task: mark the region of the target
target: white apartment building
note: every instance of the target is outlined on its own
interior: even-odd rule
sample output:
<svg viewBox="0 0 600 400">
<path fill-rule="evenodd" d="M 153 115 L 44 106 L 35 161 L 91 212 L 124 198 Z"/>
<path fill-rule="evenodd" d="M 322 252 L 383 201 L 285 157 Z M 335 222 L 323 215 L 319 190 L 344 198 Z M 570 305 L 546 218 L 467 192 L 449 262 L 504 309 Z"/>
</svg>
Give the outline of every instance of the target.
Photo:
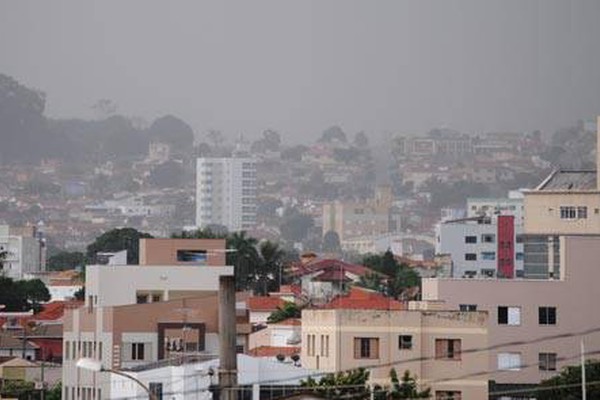
<svg viewBox="0 0 600 400">
<path fill-rule="evenodd" d="M 495 215 L 515 215 L 515 225 L 523 225 L 524 221 L 524 206 L 523 202 L 524 196 L 523 192 L 519 191 L 510 191 L 508 194 L 508 198 L 467 198 L 467 217 L 486 216 L 491 217 Z"/>
<path fill-rule="evenodd" d="M 17 280 L 24 279 L 25 275 L 32 273 L 44 271 L 45 261 L 45 246 L 43 240 L 37 237 L 35 227 L 19 228 L 11 228 L 7 225 L 0 225 L 0 251 L 6 251 L 7 255 L 3 263 L 3 274 L 8 277 Z"/>
<path fill-rule="evenodd" d="M 514 223 L 515 217 L 511 216 L 496 216 L 494 217 L 476 217 L 442 222 L 436 225 L 436 255 L 450 255 L 452 260 L 451 277 L 457 278 L 466 277 L 523 277 L 523 244 L 521 240 L 522 226 Z"/>
<path fill-rule="evenodd" d="M 257 193 L 256 178 L 256 164 L 254 159 L 250 158 L 197 158 L 196 192 L 196 224 L 199 228 L 214 224 L 226 226 L 230 232 L 251 229 L 256 224 L 256 197 Z"/>
</svg>

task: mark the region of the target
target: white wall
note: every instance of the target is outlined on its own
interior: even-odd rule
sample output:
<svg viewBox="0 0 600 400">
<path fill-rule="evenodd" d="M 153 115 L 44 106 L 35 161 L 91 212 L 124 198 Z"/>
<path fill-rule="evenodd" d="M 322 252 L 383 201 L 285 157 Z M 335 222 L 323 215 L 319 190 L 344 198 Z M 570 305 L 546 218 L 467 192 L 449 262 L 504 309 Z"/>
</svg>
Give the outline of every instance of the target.
<svg viewBox="0 0 600 400">
<path fill-rule="evenodd" d="M 122 266 L 92 265 L 86 267 L 86 307 L 90 296 L 97 296 L 97 306 L 110 306 L 136 304 L 136 291 L 160 291 L 164 293 L 163 299 L 167 301 L 168 291 L 217 291 L 219 287 L 219 276 L 233 276 L 233 267 L 226 266 L 220 267 L 206 266 Z"/>
</svg>

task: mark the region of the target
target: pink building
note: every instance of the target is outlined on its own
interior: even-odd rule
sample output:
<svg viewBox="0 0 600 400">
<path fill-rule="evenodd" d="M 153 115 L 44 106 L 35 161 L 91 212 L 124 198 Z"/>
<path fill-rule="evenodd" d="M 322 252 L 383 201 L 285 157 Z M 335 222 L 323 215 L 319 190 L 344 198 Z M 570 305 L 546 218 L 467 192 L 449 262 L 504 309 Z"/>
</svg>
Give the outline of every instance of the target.
<svg viewBox="0 0 600 400">
<path fill-rule="evenodd" d="M 489 363 L 490 379 L 500 384 L 535 384 L 558 373 L 562 367 L 579 363 L 580 351 L 580 340 L 584 340 L 586 352 L 600 351 L 600 315 L 597 311 L 598 304 L 597 283 L 600 279 L 600 236 L 561 236 L 560 241 L 560 268 L 563 272 L 558 280 L 538 280 L 516 279 L 511 280 L 431 278 L 423 280 L 423 301 L 444 301 L 446 310 L 487 311 L 489 315 L 489 344 L 492 348 L 489 353 Z M 518 340 L 522 345 L 503 345 Z M 554 339 L 548 337 L 561 336 Z"/>
</svg>

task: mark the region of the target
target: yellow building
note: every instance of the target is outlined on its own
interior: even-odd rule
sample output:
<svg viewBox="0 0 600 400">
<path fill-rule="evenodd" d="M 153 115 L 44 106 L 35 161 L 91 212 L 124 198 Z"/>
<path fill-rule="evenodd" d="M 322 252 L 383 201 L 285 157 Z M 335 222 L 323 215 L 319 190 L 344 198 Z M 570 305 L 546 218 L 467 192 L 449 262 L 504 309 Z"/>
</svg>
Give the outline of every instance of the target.
<svg viewBox="0 0 600 400">
<path fill-rule="evenodd" d="M 420 387 L 430 387 L 434 398 L 484 399 L 488 397 L 488 376 L 480 373 L 488 369 L 488 350 L 468 351 L 475 349 L 486 349 L 488 312 L 470 312 L 427 310 L 427 303 L 412 303 L 425 309 L 393 310 L 342 308 L 304 310 L 302 314 L 302 349 L 301 356 L 303 367 L 326 372 L 337 372 L 363 367 L 370 370 L 372 382 L 382 385 L 389 385 L 390 368 L 395 368 L 399 376 L 407 370 L 417 376 Z"/>
</svg>

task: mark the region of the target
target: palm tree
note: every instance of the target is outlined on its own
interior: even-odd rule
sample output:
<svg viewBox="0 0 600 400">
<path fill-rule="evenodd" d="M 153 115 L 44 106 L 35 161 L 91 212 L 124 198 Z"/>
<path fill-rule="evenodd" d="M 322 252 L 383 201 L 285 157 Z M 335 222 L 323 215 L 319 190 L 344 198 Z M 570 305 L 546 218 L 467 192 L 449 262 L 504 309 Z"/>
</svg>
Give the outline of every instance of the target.
<svg viewBox="0 0 600 400">
<path fill-rule="evenodd" d="M 247 289 L 253 281 L 255 272 L 259 263 L 259 256 L 256 248 L 258 241 L 254 238 L 246 235 L 246 231 L 241 231 L 232 233 L 227 239 L 227 249 L 232 249 L 233 251 L 227 253 L 227 264 L 234 266 L 236 285 L 236 289 L 241 290 Z"/>
<path fill-rule="evenodd" d="M 265 295 L 268 293 L 269 283 L 277 283 L 277 287 L 280 286 L 283 263 L 285 256 L 285 251 L 278 246 L 280 245 L 267 240 L 260 243 L 259 247 L 260 263 L 257 272 L 257 277 L 259 285 L 255 287 L 255 292 Z"/>
</svg>

